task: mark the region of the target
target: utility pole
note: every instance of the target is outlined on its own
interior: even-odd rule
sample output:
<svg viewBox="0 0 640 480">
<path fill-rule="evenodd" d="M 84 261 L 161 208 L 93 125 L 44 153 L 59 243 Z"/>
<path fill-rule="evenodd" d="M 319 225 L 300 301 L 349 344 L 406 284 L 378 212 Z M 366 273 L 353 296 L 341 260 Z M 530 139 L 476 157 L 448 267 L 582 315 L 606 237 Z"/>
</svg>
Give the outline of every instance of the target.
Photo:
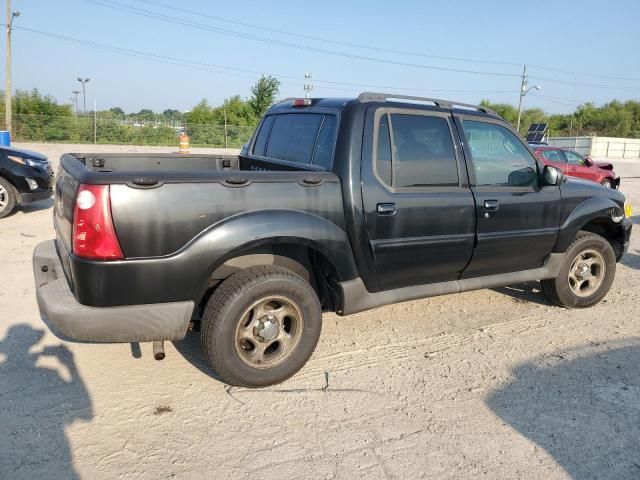
<svg viewBox="0 0 640 480">
<path fill-rule="evenodd" d="M 75 100 L 74 98 L 75 108 L 75 114 L 77 117 L 78 111 L 78 96 L 81 92 L 79 90 L 75 90 L 71 92 L 74 94 Z"/>
<path fill-rule="evenodd" d="M 5 117 L 6 129 L 11 132 L 12 128 L 12 97 L 11 74 L 11 67 L 12 63 L 11 56 L 11 40 L 12 26 L 14 19 L 20 15 L 20 12 L 11 10 L 11 4 L 10 0 L 6 0 L 6 54 L 5 77 Z"/>
<path fill-rule="evenodd" d="M 313 85 L 312 74 L 310 73 L 305 73 L 304 80 L 305 78 L 305 82 L 309 82 L 304 84 L 304 89 L 306 93 L 306 98 L 310 98 L 314 87 Z"/>
<path fill-rule="evenodd" d="M 223 106 L 224 118 L 224 133 L 225 145 L 225 149 L 229 148 L 228 147 L 227 121 L 226 106 L 226 105 Z"/>
<path fill-rule="evenodd" d="M 542 87 L 535 85 L 527 88 L 528 83 L 528 79 L 526 65 L 523 65 L 523 72 L 521 78 L 521 85 L 520 90 L 518 110 L 517 123 L 517 131 L 520 131 L 521 120 L 523 97 L 533 89 L 541 91 Z"/>
<path fill-rule="evenodd" d="M 523 72 L 521 78 L 521 83 L 519 97 L 518 113 L 517 122 L 517 130 L 519 133 L 520 129 L 521 120 L 522 102 L 524 94 L 527 87 L 527 80 L 526 65 L 523 65 Z"/>
<path fill-rule="evenodd" d="M 86 113 L 86 84 L 91 80 L 88 78 L 84 78 L 83 80 L 80 76 L 76 80 L 82 84 L 83 102 L 83 113 Z"/>
</svg>

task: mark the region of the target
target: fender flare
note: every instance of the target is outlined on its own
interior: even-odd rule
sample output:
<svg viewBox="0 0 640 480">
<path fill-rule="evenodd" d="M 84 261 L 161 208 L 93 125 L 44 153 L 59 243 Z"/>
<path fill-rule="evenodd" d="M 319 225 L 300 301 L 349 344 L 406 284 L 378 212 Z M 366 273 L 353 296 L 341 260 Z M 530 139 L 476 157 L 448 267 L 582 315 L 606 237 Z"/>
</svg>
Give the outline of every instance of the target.
<svg viewBox="0 0 640 480">
<path fill-rule="evenodd" d="M 612 222 L 611 217 L 611 212 L 612 208 L 621 208 L 614 201 L 608 198 L 600 197 L 594 197 L 586 200 L 581 203 L 573 210 L 560 227 L 558 238 L 554 247 L 553 252 L 564 253 L 568 248 L 579 231 L 587 224 L 594 220 L 604 220 Z"/>
<path fill-rule="evenodd" d="M 192 268 L 196 268 L 199 278 L 198 282 L 202 289 L 197 296 L 198 300 L 204 294 L 209 276 L 227 261 L 262 247 L 287 244 L 307 247 L 317 251 L 326 257 L 336 269 L 339 280 L 354 279 L 358 275 L 347 233 L 337 225 L 322 217 L 311 213 L 294 210 L 262 210 L 243 213 L 227 218 L 206 230 L 184 247 L 178 255 L 186 255 L 191 258 Z"/>
</svg>

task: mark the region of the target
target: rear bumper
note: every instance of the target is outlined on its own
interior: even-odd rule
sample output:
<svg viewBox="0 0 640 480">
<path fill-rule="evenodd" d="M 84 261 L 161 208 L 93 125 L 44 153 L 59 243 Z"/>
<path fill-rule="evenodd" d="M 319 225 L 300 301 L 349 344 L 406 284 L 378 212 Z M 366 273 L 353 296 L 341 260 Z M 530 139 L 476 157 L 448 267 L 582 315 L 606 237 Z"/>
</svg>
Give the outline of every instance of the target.
<svg viewBox="0 0 640 480">
<path fill-rule="evenodd" d="M 90 307 L 79 303 L 70 288 L 63 271 L 54 240 L 50 240 L 37 245 L 33 254 L 33 262 L 37 299 L 41 315 L 54 333 L 64 339 L 87 342 L 106 343 L 118 343 L 141 342 L 160 340 L 181 340 L 186 334 L 194 307 L 193 301 L 110 307 Z"/>
</svg>

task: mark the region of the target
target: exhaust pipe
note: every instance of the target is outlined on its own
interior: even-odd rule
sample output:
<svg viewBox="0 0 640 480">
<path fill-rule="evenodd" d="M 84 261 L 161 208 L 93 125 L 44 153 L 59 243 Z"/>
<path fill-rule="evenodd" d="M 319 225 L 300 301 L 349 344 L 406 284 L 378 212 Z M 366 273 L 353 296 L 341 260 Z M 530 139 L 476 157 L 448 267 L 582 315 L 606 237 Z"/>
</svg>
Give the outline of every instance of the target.
<svg viewBox="0 0 640 480">
<path fill-rule="evenodd" d="M 164 341 L 153 341 L 153 353 L 155 360 L 160 361 L 164 359 L 165 357 L 164 345 Z"/>
</svg>

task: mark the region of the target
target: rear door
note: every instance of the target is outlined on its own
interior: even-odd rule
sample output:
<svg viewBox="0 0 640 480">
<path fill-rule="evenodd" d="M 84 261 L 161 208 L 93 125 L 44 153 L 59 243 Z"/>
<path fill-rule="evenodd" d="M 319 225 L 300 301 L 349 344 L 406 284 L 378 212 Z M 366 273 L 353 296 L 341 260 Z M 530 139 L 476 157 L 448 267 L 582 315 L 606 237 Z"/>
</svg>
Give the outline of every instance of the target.
<svg viewBox="0 0 640 480">
<path fill-rule="evenodd" d="M 459 115 L 456 120 L 463 134 L 465 156 L 469 159 L 470 181 L 476 202 L 477 234 L 476 247 L 471 261 L 461 277 L 468 278 L 511 272 L 536 268 L 542 265 L 554 246 L 559 230 L 561 201 L 559 187 L 542 187 L 539 182 L 540 166 L 535 158 L 516 134 L 501 121 L 475 115 Z"/>
<path fill-rule="evenodd" d="M 475 233 L 475 206 L 458 140 L 452 133 L 454 129 L 450 112 L 438 109 L 394 108 L 373 105 L 367 110 L 362 167 L 362 191 L 368 235 L 381 288 L 386 289 L 457 279 L 471 257 Z"/>
</svg>

